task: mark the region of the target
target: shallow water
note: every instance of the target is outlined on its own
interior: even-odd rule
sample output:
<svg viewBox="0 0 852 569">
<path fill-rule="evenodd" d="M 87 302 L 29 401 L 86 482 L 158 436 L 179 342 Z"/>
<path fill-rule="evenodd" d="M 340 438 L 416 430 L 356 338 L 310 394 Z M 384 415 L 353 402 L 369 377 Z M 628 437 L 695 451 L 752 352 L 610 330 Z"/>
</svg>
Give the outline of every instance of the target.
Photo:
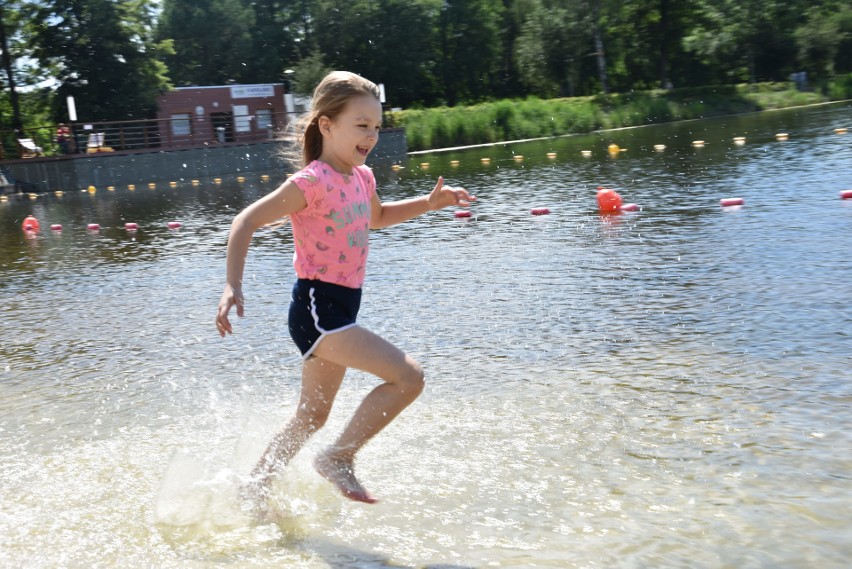
<svg viewBox="0 0 852 569">
<path fill-rule="evenodd" d="M 852 187 L 852 135 L 834 135 L 833 128 L 852 124 L 852 106 L 835 105 L 416 156 L 398 173 L 376 168 L 386 200 L 428 191 L 439 173 L 479 195 L 472 218 L 460 221 L 444 210 L 374 234 L 361 323 L 400 345 L 425 365 L 428 387 L 419 400 L 362 451 L 358 467 L 364 483 L 383 500 L 373 507 L 343 501 L 309 467 L 313 452 L 334 437 L 374 380 L 350 372 L 328 425 L 285 472 L 274 491 L 279 523 L 254 525 L 241 510 L 235 491 L 273 431 L 286 420 L 297 398 L 300 361 L 286 331 L 286 307 L 293 278 L 289 230 L 258 232 L 246 269 L 247 316 L 225 341 L 217 336 L 212 320 L 223 283 L 228 223 L 237 211 L 272 188 L 259 178 L 172 188 L 80 192 L 0 203 L 0 553 L 0 566 L 15 567 L 845 567 L 852 553 L 852 371 L 849 364 L 852 200 L 840 201 L 837 191 Z M 643 211 L 606 217 L 595 212 L 594 189 L 611 185 Z M 21 220 L 33 212 L 45 229 L 33 239 L 20 232 Z M 742 208 L 719 208 L 720 197 L 744 197 Z M 605 150 L 611 141 L 628 150 L 613 158 Z M 550 216 L 530 216 L 534 206 L 550 207 Z M 128 234 L 124 221 L 138 222 L 140 231 Z M 85 231 L 91 221 L 104 226 L 98 234 Z M 165 226 L 175 218 L 184 224 L 177 232 Z"/>
</svg>

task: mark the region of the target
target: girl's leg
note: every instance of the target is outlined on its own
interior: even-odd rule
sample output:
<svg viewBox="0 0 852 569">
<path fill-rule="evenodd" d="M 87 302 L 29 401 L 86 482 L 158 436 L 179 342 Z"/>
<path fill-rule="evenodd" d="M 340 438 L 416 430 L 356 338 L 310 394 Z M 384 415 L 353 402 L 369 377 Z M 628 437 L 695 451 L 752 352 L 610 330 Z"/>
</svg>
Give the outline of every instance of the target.
<svg viewBox="0 0 852 569">
<path fill-rule="evenodd" d="M 315 465 L 320 473 L 339 488 L 344 495 L 355 500 L 367 502 L 375 501 L 358 482 L 353 469 L 355 455 L 362 446 L 389 423 L 422 392 L 424 385 L 424 375 L 419 364 L 400 350 L 374 333 L 358 326 L 332 334 L 323 339 L 315 351 L 318 356 L 346 368 L 351 367 L 376 375 L 385 382 L 367 395 L 334 445 L 317 457 Z"/>
<path fill-rule="evenodd" d="M 317 357 L 312 357 L 304 361 L 300 398 L 297 409 L 288 423 L 273 439 L 251 473 L 255 493 L 261 498 L 266 496 L 274 472 L 288 463 L 298 452 L 311 436 L 325 424 L 332 407 L 336 395 L 342 382 L 346 368 L 336 363 Z"/>
</svg>

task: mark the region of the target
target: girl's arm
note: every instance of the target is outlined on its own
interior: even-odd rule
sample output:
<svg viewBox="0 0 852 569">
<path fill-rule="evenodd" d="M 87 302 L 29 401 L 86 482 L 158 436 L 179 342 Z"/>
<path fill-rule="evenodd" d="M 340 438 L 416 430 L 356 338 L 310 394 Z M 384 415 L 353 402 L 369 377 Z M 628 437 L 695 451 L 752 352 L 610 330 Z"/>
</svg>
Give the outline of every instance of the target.
<svg viewBox="0 0 852 569">
<path fill-rule="evenodd" d="M 436 186 L 429 195 L 387 203 L 382 203 L 377 194 L 373 195 L 371 206 L 371 220 L 370 225 L 371 229 L 378 229 L 401 223 L 430 211 L 437 210 L 452 205 L 466 207 L 477 198 L 472 196 L 463 188 L 443 187 L 443 178 L 439 177 Z"/>
<path fill-rule="evenodd" d="M 227 248 L 227 272 L 225 289 L 219 302 L 216 323 L 221 336 L 232 333 L 232 327 L 228 317 L 229 310 L 236 304 L 238 317 L 244 316 L 244 300 L 242 290 L 242 283 L 245 261 L 253 234 L 259 228 L 277 221 L 306 207 L 307 203 L 300 189 L 292 181 L 287 180 L 274 191 L 253 203 L 236 216 L 232 223 Z"/>
</svg>

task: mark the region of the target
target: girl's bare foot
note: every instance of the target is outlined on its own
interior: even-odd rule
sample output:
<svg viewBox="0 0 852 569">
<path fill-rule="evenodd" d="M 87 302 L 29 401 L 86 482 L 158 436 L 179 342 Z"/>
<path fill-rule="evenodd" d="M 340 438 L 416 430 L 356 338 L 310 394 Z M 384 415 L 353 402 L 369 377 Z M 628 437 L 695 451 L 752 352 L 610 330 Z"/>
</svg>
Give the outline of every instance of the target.
<svg viewBox="0 0 852 569">
<path fill-rule="evenodd" d="M 242 501 L 242 510 L 247 513 L 258 522 L 265 522 L 270 521 L 270 511 L 269 502 L 271 486 L 271 476 L 265 476 L 263 477 L 253 477 L 240 486 L 240 497 Z"/>
<path fill-rule="evenodd" d="M 378 500 L 369 494 L 366 489 L 362 486 L 355 476 L 353 462 L 349 460 L 334 458 L 326 452 L 317 456 L 314 461 L 314 466 L 317 472 L 338 488 L 338 489 L 345 497 L 355 501 L 367 503 L 376 503 Z"/>
</svg>

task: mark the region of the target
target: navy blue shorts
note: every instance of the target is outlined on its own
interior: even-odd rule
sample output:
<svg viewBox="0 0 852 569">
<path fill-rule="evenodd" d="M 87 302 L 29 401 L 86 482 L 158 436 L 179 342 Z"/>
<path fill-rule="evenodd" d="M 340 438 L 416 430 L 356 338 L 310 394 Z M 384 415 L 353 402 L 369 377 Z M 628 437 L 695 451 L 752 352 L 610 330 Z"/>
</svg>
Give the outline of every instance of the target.
<svg viewBox="0 0 852 569">
<path fill-rule="evenodd" d="M 359 311 L 362 292 L 360 288 L 356 289 L 316 280 L 298 279 L 293 288 L 288 318 L 289 333 L 306 360 L 324 336 L 356 326 L 356 318 Z"/>
</svg>

